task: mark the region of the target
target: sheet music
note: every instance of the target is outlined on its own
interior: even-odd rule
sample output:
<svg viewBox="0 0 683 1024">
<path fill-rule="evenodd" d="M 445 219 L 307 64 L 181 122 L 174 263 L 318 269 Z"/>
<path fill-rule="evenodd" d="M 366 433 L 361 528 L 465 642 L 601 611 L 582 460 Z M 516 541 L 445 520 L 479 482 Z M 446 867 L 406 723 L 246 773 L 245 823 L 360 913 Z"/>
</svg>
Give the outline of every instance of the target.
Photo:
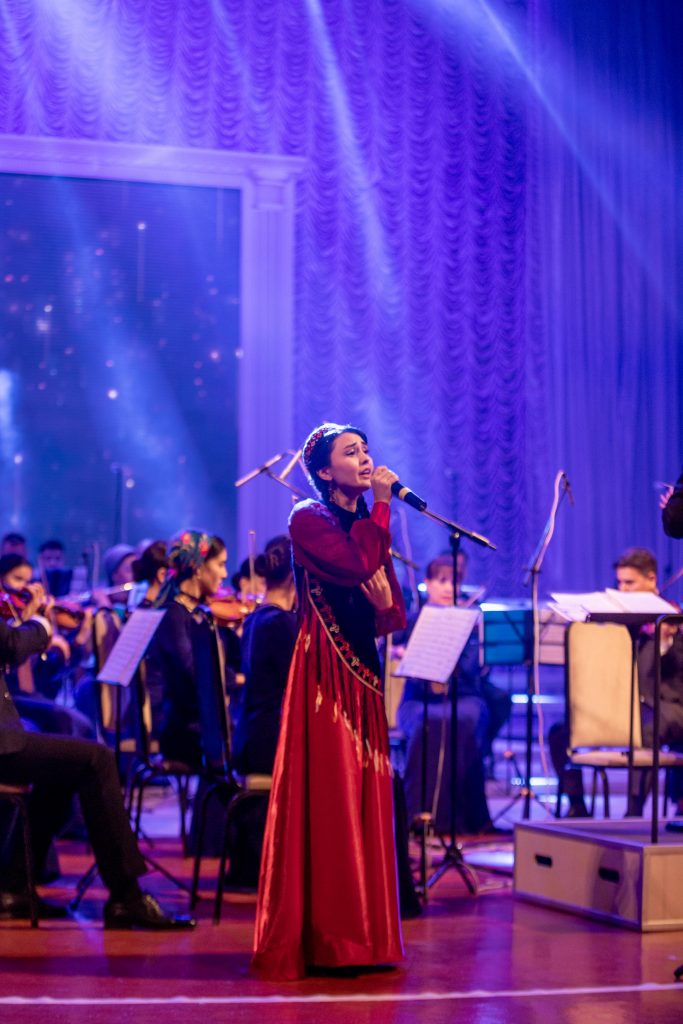
<svg viewBox="0 0 683 1024">
<path fill-rule="evenodd" d="M 676 609 L 663 599 L 654 593 L 641 591 L 625 592 L 610 588 L 603 591 L 584 593 L 551 593 L 553 600 L 550 605 L 558 614 L 571 621 L 584 621 L 589 613 L 612 613 L 617 612 L 639 614 L 658 614 L 675 613 Z"/>
<path fill-rule="evenodd" d="M 398 675 L 444 683 L 448 681 L 479 617 L 479 610 L 426 605 L 421 611 L 409 640 L 406 651 L 397 669 Z"/>
<path fill-rule="evenodd" d="M 663 614 L 675 614 L 678 609 L 655 593 L 638 591 L 624 592 L 607 588 L 606 593 L 614 600 L 619 603 L 623 611 L 638 614 L 658 613 Z"/>
<path fill-rule="evenodd" d="M 148 646 L 161 620 L 166 613 L 164 609 L 137 609 L 126 622 L 97 678 L 98 682 L 129 686 L 136 669 Z"/>
</svg>

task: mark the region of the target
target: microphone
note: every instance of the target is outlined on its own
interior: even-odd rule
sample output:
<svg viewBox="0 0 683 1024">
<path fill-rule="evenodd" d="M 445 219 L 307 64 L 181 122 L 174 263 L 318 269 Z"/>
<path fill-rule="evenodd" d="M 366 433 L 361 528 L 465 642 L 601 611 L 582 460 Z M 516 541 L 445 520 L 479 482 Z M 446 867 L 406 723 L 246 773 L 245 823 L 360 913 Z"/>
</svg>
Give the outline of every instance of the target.
<svg viewBox="0 0 683 1024">
<path fill-rule="evenodd" d="M 570 503 L 573 508 L 574 506 L 574 498 L 569 479 L 566 473 L 563 473 L 564 483 L 566 492 Z"/>
<path fill-rule="evenodd" d="M 277 454 L 268 459 L 265 463 L 243 476 L 235 482 L 235 487 L 239 487 L 253 479 L 262 473 L 265 472 L 278 462 L 285 458 L 288 452 Z"/>
<path fill-rule="evenodd" d="M 391 490 L 394 495 L 417 510 L 423 512 L 427 507 L 427 502 L 421 498 L 411 490 L 399 481 L 395 481 L 391 486 Z"/>
</svg>

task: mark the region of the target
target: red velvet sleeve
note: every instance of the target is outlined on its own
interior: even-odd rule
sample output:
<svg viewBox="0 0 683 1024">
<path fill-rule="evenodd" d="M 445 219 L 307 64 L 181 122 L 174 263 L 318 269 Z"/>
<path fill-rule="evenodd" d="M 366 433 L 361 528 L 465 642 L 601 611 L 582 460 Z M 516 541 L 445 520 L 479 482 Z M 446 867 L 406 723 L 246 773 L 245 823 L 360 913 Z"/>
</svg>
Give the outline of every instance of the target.
<svg viewBox="0 0 683 1024">
<path fill-rule="evenodd" d="M 375 636 L 381 636 L 404 629 L 406 625 L 406 615 L 405 604 L 402 591 L 395 572 L 392 561 L 390 557 L 385 566 L 391 588 L 393 599 L 392 605 L 388 610 L 375 612 Z"/>
<path fill-rule="evenodd" d="M 296 506 L 290 518 L 289 526 L 295 560 L 320 580 L 348 587 L 358 586 L 389 560 L 390 536 L 388 528 L 389 520 L 389 505 L 384 502 L 375 502 L 369 519 L 356 520 L 348 534 L 340 526 L 333 515 L 322 504 L 310 501 Z"/>
</svg>

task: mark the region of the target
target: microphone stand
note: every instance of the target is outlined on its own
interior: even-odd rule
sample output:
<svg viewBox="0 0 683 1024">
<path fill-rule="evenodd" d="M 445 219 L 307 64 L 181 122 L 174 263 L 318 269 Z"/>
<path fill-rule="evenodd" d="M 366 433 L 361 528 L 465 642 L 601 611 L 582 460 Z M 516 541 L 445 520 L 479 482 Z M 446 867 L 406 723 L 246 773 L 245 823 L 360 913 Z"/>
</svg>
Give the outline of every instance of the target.
<svg viewBox="0 0 683 1024">
<path fill-rule="evenodd" d="M 245 474 L 235 482 L 235 487 L 238 488 L 261 475 L 265 475 L 286 488 L 298 498 L 305 498 L 307 495 L 284 478 L 284 474 L 288 472 L 297 460 L 296 457 L 299 453 L 289 450 L 271 457 L 263 464 Z M 295 457 L 285 469 L 283 474 L 277 475 L 271 472 L 271 467 L 282 461 L 288 455 L 294 455 Z"/>
<path fill-rule="evenodd" d="M 565 495 L 569 494 L 571 501 L 571 494 L 566 474 L 561 470 L 556 477 L 554 487 L 554 498 L 549 517 L 535 551 L 527 568 L 524 580 L 525 586 L 531 581 L 532 645 L 531 658 L 528 657 L 527 694 L 525 726 L 525 775 L 522 787 L 511 802 L 497 817 L 502 817 L 521 797 L 524 801 L 523 812 L 523 820 L 528 820 L 530 816 L 532 797 L 547 813 L 547 809 L 533 789 L 531 783 L 531 768 L 533 737 L 533 698 L 538 690 L 537 684 L 540 656 L 540 629 L 538 599 L 538 579 L 549 544 L 554 532 L 557 512 L 560 504 Z M 561 494 L 559 490 L 560 483 L 564 484 Z"/>
<path fill-rule="evenodd" d="M 450 704 L 451 708 L 450 737 L 450 834 L 448 843 L 444 843 L 444 854 L 442 862 L 427 881 L 423 895 L 426 900 L 427 890 L 437 883 L 449 869 L 453 868 L 459 873 L 470 895 L 476 895 L 478 890 L 478 882 L 476 874 L 466 863 L 462 854 L 462 846 L 458 843 L 456 834 L 457 806 L 457 673 L 456 667 L 450 681 Z M 430 510 L 426 507 L 419 510 L 421 514 L 446 527 L 449 531 L 449 541 L 452 559 L 454 605 L 457 605 L 459 593 L 457 569 L 457 561 L 462 536 L 482 546 L 495 550 L 495 545 L 485 537 L 467 529 Z M 423 735 L 423 791 L 426 772 L 426 743 Z M 424 844 L 426 839 L 423 834 L 423 872 L 425 860 Z M 423 822 L 423 833 L 427 823 Z"/>
</svg>

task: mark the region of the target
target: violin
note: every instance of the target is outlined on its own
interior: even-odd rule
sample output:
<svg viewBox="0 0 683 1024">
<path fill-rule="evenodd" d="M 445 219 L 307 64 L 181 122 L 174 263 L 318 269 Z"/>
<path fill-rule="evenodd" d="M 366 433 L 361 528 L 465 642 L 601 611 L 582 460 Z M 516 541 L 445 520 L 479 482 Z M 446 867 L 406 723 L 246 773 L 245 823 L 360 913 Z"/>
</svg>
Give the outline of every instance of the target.
<svg viewBox="0 0 683 1024">
<path fill-rule="evenodd" d="M 83 622 L 85 615 L 85 609 L 76 602 L 66 599 L 60 598 L 58 603 L 54 605 L 51 611 L 53 620 L 58 629 L 67 631 L 79 628 Z"/>
<path fill-rule="evenodd" d="M 259 602 L 254 596 L 245 599 L 226 590 L 219 590 L 207 599 L 207 603 L 218 626 L 224 626 L 233 628 L 241 624 L 247 616 L 258 606 Z"/>
<path fill-rule="evenodd" d="M 20 623 L 22 620 L 22 613 L 30 601 L 32 596 L 29 590 L 16 591 L 6 587 L 0 590 L 0 619 Z"/>
</svg>

